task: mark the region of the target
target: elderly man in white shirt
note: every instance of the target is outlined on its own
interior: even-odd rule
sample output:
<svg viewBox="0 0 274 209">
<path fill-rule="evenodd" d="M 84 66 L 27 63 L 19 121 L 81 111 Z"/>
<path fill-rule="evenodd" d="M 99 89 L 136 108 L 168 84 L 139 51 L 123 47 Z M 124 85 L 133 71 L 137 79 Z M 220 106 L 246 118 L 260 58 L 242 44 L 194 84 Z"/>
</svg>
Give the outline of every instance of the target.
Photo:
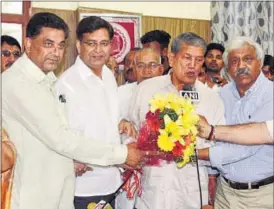
<svg viewBox="0 0 274 209">
<path fill-rule="evenodd" d="M 120 86 L 118 90 L 120 113 L 123 118 L 128 118 L 129 106 L 131 98 L 138 84 L 147 79 L 162 75 L 164 70 L 163 66 L 161 63 L 161 58 L 160 53 L 151 48 L 145 48 L 136 52 L 133 65 L 133 70 L 136 76 L 137 81 L 136 82 Z M 126 192 L 124 192 L 117 198 L 118 206 L 117 204 L 118 209 L 134 209 L 136 194 L 133 199 L 128 199 L 126 196 Z M 129 141 L 126 137 L 122 137 L 125 143 Z"/>
<path fill-rule="evenodd" d="M 111 145 L 117 145 L 121 144 L 119 129 L 123 127 L 132 132 L 136 130 L 127 120 L 120 120 L 118 104 L 118 99 L 117 86 L 114 75 L 105 64 L 109 58 L 111 49 L 111 43 L 114 33 L 112 26 L 106 21 L 99 17 L 93 16 L 82 19 L 77 27 L 77 41 L 76 45 L 79 54 L 74 65 L 63 73 L 57 82 L 56 87 L 58 94 L 66 99 L 66 106 L 68 115 L 69 125 L 71 129 L 82 131 L 86 137 L 90 137 L 102 141 Z M 97 203 L 101 200 L 108 201 L 115 197 L 115 192 L 122 183 L 120 173 L 118 167 L 112 166 L 107 167 L 93 166 L 93 170 L 87 172 L 76 178 L 76 184 L 74 204 L 76 209 L 86 209 L 91 202 Z M 111 204 L 114 209 L 115 201 L 112 201 Z"/>
<path fill-rule="evenodd" d="M 155 93 L 166 93 L 171 92 L 177 94 L 182 90 L 185 85 L 192 86 L 199 93 L 200 101 L 194 104 L 198 113 L 206 115 L 211 124 L 224 124 L 224 107 L 222 102 L 217 93 L 212 90 L 205 87 L 200 81 L 196 80 L 204 61 L 204 54 L 206 47 L 205 41 L 200 37 L 193 33 L 183 33 L 173 40 L 169 57 L 170 64 L 172 67 L 172 72 L 168 75 L 156 77 L 142 82 L 135 91 L 131 102 L 129 115 L 131 120 L 135 122 L 138 128 L 145 119 L 145 115 L 149 110 L 149 102 Z M 163 163 L 162 167 L 153 167 L 145 166 L 142 178 L 142 193 L 141 197 L 137 199 L 137 203 L 136 207 L 139 209 L 193 209 L 201 208 L 199 197 L 199 190 L 196 167 L 189 164 L 178 170 L 175 163 Z M 199 170 L 200 174 L 203 205 L 208 205 L 208 179 L 207 168 L 200 163 Z M 204 140 L 198 137 L 197 142 L 198 148 L 211 146 Z"/>
<path fill-rule="evenodd" d="M 59 17 L 51 13 L 38 13 L 33 15 L 26 28 L 26 40 L 25 49 L 26 53 L 20 58 L 6 71 L 2 75 L 2 112 L 3 126 L 9 134 L 11 140 L 14 144 L 17 151 L 17 157 L 15 166 L 11 204 L 11 209 L 74 209 L 73 203 L 75 176 L 73 169 L 73 159 L 92 165 L 96 164 L 102 166 L 117 165 L 125 163 L 129 166 L 134 167 L 141 162 L 143 154 L 131 145 L 126 146 L 118 144 L 110 144 L 102 141 L 94 140 L 90 137 L 85 137 L 82 133 L 69 129 L 62 102 L 65 102 L 65 98 L 61 97 L 57 100 L 53 85 L 56 80 L 53 72 L 61 62 L 64 54 L 65 46 L 69 31 L 67 24 Z"/>
</svg>

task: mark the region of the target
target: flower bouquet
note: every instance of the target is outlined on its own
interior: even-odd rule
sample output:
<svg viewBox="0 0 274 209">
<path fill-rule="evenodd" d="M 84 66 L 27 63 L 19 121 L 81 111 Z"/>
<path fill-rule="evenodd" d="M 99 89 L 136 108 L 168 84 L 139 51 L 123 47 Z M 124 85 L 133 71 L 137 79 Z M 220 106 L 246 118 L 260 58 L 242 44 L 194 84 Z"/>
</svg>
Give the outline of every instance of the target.
<svg viewBox="0 0 274 209">
<path fill-rule="evenodd" d="M 149 103 L 150 107 L 150 111 L 146 114 L 145 121 L 143 122 L 139 131 L 139 135 L 137 140 L 138 148 L 145 151 L 159 151 L 164 154 L 154 156 L 150 156 L 147 158 L 146 165 L 160 166 L 163 159 L 169 162 L 174 161 L 176 162 L 178 168 L 180 168 L 190 161 L 191 156 L 193 156 L 195 151 L 197 130 L 196 125 L 200 117 L 196 113 L 190 99 L 186 99 L 173 93 L 168 93 L 164 95 L 160 94 L 156 94 Z"/>
</svg>

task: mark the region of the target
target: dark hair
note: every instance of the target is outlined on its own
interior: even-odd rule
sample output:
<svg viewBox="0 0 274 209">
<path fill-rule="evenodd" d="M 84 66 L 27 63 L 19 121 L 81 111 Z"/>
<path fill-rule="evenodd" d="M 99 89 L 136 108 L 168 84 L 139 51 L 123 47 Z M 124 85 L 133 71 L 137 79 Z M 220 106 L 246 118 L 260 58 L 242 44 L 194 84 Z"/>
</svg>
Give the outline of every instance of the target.
<svg viewBox="0 0 274 209">
<path fill-rule="evenodd" d="M 264 58 L 263 66 L 269 66 L 269 70 L 272 75 L 274 74 L 274 65 L 273 67 L 274 63 L 274 57 L 270 55 L 266 54 Z"/>
<path fill-rule="evenodd" d="M 224 46 L 218 43 L 211 43 L 207 45 L 207 47 L 205 55 L 206 56 L 209 51 L 215 49 L 221 51 L 222 53 L 223 54 L 225 50 Z"/>
<path fill-rule="evenodd" d="M 46 27 L 51 28 L 52 28 L 64 31 L 65 37 L 65 39 L 67 39 L 69 34 L 69 30 L 68 26 L 63 19 L 52 13 L 44 12 L 42 13 L 40 13 L 34 14 L 30 20 L 27 25 L 26 32 L 26 37 L 33 38 L 38 35 L 40 34 L 42 28 Z"/>
<path fill-rule="evenodd" d="M 168 48 L 168 47 L 170 40 L 171 36 L 166 32 L 162 30 L 154 30 L 146 33 L 141 37 L 141 43 L 144 44 L 149 43 L 155 41 L 159 43 L 161 47 L 161 49 Z"/>
<path fill-rule="evenodd" d="M 20 50 L 21 52 L 21 47 L 18 41 L 14 38 L 10 36 L 6 35 L 2 35 L 1 38 L 1 46 L 5 43 L 9 45 L 14 46 L 14 45 L 18 47 Z"/>
<path fill-rule="evenodd" d="M 108 31 L 110 40 L 112 39 L 114 35 L 114 31 L 113 28 L 110 23 L 100 17 L 96 16 L 90 16 L 81 20 L 77 27 L 76 33 L 77 37 L 77 39 L 81 41 L 84 33 L 91 33 L 102 28 L 106 29 Z"/>
</svg>

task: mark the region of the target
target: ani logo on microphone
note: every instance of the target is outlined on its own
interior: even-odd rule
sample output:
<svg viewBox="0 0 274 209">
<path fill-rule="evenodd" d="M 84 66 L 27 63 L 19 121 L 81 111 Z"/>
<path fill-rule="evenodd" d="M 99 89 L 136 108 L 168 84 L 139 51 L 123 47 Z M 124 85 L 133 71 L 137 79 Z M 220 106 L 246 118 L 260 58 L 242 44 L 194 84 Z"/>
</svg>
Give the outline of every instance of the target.
<svg viewBox="0 0 274 209">
<path fill-rule="evenodd" d="M 191 99 L 192 102 L 199 102 L 200 100 L 199 101 L 199 96 L 198 92 L 194 91 L 185 91 L 183 90 L 179 92 L 181 97 L 185 98 L 186 99 Z"/>
</svg>

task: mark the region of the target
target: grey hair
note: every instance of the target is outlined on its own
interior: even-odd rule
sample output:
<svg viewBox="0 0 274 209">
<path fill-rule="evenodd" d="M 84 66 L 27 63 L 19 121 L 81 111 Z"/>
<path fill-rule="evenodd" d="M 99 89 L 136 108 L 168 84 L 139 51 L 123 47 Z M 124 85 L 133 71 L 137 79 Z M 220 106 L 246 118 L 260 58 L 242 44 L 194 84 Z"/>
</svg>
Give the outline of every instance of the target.
<svg viewBox="0 0 274 209">
<path fill-rule="evenodd" d="M 157 58 L 158 56 L 159 62 L 158 64 L 161 64 L 161 57 L 160 53 L 152 48 L 143 48 L 139 50 L 138 50 L 135 55 L 134 58 L 134 62 L 136 65 L 137 59 L 142 53 L 152 53 L 156 54 Z"/>
<path fill-rule="evenodd" d="M 171 52 L 175 54 L 179 52 L 183 43 L 184 44 L 191 46 L 195 46 L 203 48 L 204 54 L 206 51 L 207 44 L 205 40 L 196 34 L 191 32 L 185 32 L 187 33 L 182 33 L 175 38 L 172 42 L 171 47 Z"/>
<path fill-rule="evenodd" d="M 245 45 L 249 45 L 254 47 L 256 51 L 257 60 L 258 58 L 261 62 L 261 66 L 263 65 L 264 57 L 264 52 L 260 45 L 250 38 L 245 36 L 236 36 L 231 40 L 225 48 L 225 51 L 223 55 L 225 65 L 227 68 L 228 62 L 228 57 L 229 53 L 233 50 L 238 49 L 244 46 Z"/>
</svg>

